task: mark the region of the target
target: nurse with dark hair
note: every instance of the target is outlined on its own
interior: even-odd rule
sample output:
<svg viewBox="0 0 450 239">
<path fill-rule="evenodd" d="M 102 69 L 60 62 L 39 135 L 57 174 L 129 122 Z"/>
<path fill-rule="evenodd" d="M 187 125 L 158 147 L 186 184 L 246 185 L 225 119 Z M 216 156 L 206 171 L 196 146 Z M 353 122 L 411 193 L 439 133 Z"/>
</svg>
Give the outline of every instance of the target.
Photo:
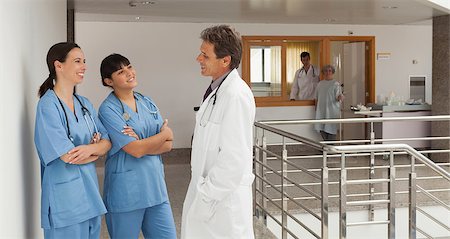
<svg viewBox="0 0 450 239">
<path fill-rule="evenodd" d="M 40 87 L 39 92 L 40 99 L 36 111 L 35 134 L 35 144 L 41 164 L 41 184 L 42 188 L 41 201 L 41 225 L 44 230 L 44 238 L 75 238 L 80 239 L 100 237 L 101 215 L 107 213 L 99 192 L 95 163 L 100 156 L 105 155 L 111 146 L 107 132 L 99 120 L 93 106 L 88 99 L 75 93 L 73 88 L 83 81 L 86 68 L 84 54 L 78 45 L 74 43 L 63 42 L 53 45 L 49 50 L 47 56 L 47 63 L 49 71 L 49 76 Z"/>
<path fill-rule="evenodd" d="M 108 210 L 106 221 L 111 238 L 138 238 L 141 229 L 145 238 L 160 238 L 169 239 L 176 238 L 176 231 L 164 177 L 164 171 L 162 159 L 160 154 L 172 150 L 173 132 L 169 127 L 167 120 L 163 121 L 158 108 L 152 100 L 134 90 L 138 83 L 135 70 L 126 57 L 118 54 L 112 54 L 104 59 L 101 64 L 101 70 L 102 84 L 109 87 L 113 90 L 102 103 L 99 110 L 99 115 L 111 138 L 112 146 L 107 158 L 105 168 L 104 201 Z"/>
</svg>

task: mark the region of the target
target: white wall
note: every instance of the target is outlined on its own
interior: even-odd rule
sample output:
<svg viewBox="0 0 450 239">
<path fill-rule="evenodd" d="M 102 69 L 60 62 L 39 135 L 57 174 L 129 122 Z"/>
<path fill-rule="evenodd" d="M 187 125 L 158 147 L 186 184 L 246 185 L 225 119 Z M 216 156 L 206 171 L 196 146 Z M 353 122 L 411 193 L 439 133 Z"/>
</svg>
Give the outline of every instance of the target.
<svg viewBox="0 0 450 239">
<path fill-rule="evenodd" d="M 78 91 L 92 100 L 97 107 L 109 91 L 101 86 L 99 72 L 99 65 L 102 59 L 107 55 L 114 52 L 123 54 L 129 58 L 137 70 L 140 83 L 138 90 L 154 99 L 165 117 L 169 119 L 169 123 L 174 131 L 175 135 L 174 147 L 179 148 L 189 147 L 194 124 L 194 118 L 193 107 L 198 105 L 210 79 L 202 77 L 195 59 L 199 51 L 200 40 L 199 35 L 202 29 L 213 24 L 197 23 L 93 22 L 86 22 L 76 21 L 76 41 L 84 50 L 88 63 L 89 69 L 83 84 Z M 408 75 L 427 75 L 429 89 L 431 89 L 431 72 L 432 58 L 431 54 L 432 40 L 432 25 L 385 26 L 311 25 L 279 24 L 231 24 L 243 35 L 346 35 L 349 30 L 353 31 L 355 35 L 376 37 L 376 52 L 391 52 L 391 59 L 382 61 L 376 61 L 376 94 L 388 95 L 392 90 L 398 95 L 408 96 Z M 269 107 L 257 109 L 257 119 L 307 119 L 313 117 L 313 107 Z M 293 131 L 304 136 L 317 137 L 315 133 L 309 130 Z M 419 64 L 412 64 L 412 60 L 417 60 Z"/>
<path fill-rule="evenodd" d="M 33 142 L 35 109 L 38 100 L 37 93 L 38 88 L 48 74 L 45 59 L 48 48 L 55 42 L 66 40 L 66 0 L 0 0 L 0 28 L 2 32 L 0 39 L 0 80 L 3 85 L 0 100 L 3 104 L 0 108 L 0 122 L 1 132 L 0 145 L 1 159 L 3 167 L 0 179 L 1 195 L 0 200 L 0 238 L 42 238 L 42 232 L 40 225 L 40 166 Z"/>
</svg>

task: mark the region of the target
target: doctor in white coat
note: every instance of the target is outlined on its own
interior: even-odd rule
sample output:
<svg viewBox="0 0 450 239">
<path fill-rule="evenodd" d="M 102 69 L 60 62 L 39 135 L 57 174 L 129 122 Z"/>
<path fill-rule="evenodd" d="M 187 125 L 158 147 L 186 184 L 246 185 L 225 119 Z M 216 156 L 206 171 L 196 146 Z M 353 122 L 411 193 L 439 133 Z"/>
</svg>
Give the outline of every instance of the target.
<svg viewBox="0 0 450 239">
<path fill-rule="evenodd" d="M 255 104 L 253 94 L 248 86 L 239 75 L 236 69 L 239 65 L 242 53 L 242 44 L 239 34 L 228 26 L 220 25 L 205 29 L 201 34 L 202 43 L 197 61 L 201 64 L 201 75 L 212 77 L 212 83 L 205 94 L 203 102 L 197 114 L 192 149 L 191 164 L 192 176 L 186 197 L 184 202 L 181 235 L 181 239 L 200 239 L 229 238 L 237 239 L 241 238 L 250 239 L 254 238 L 252 217 L 252 183 L 254 179 L 252 167 L 253 126 L 255 114 Z"/>
</svg>

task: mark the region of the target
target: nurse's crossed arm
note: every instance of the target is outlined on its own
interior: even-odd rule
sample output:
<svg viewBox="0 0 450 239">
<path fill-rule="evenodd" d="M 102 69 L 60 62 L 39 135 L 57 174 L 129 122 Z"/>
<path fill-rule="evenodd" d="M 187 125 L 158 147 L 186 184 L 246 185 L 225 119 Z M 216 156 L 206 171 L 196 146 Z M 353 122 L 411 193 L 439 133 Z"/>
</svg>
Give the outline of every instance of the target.
<svg viewBox="0 0 450 239">
<path fill-rule="evenodd" d="M 122 131 L 123 134 L 127 135 L 136 139 L 137 140 L 139 140 L 140 139 L 138 135 L 136 133 L 131 126 L 125 125 L 123 130 Z"/>
<path fill-rule="evenodd" d="M 100 155 L 102 155 L 106 154 L 110 147 L 110 143 L 109 141 L 105 139 L 101 139 L 98 143 L 92 143 L 88 145 L 81 145 L 77 146 L 72 149 L 67 153 L 59 158 L 65 162 L 71 164 L 86 164 L 94 161 L 97 160 Z"/>
<path fill-rule="evenodd" d="M 154 155 L 164 153 L 170 151 L 172 147 L 173 134 L 172 130 L 168 127 L 168 123 L 167 119 L 166 119 L 159 133 L 144 139 L 132 141 L 123 147 L 123 150 L 127 153 L 133 156 L 133 157 L 140 158 L 145 155 L 149 154 L 150 155 Z"/>
</svg>

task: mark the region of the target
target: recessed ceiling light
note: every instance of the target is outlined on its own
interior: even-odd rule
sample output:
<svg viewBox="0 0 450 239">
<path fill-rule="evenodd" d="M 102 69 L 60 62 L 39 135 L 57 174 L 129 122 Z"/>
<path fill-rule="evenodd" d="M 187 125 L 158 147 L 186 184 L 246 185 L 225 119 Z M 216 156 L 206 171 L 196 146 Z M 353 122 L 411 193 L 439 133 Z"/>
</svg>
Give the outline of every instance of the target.
<svg viewBox="0 0 450 239">
<path fill-rule="evenodd" d="M 395 6 L 382 6 L 383 9 L 396 9 L 399 7 Z"/>
<path fill-rule="evenodd" d="M 130 7 L 136 7 L 140 5 L 142 6 L 145 5 L 151 5 L 156 4 L 156 1 L 130 1 L 129 4 Z"/>
</svg>

